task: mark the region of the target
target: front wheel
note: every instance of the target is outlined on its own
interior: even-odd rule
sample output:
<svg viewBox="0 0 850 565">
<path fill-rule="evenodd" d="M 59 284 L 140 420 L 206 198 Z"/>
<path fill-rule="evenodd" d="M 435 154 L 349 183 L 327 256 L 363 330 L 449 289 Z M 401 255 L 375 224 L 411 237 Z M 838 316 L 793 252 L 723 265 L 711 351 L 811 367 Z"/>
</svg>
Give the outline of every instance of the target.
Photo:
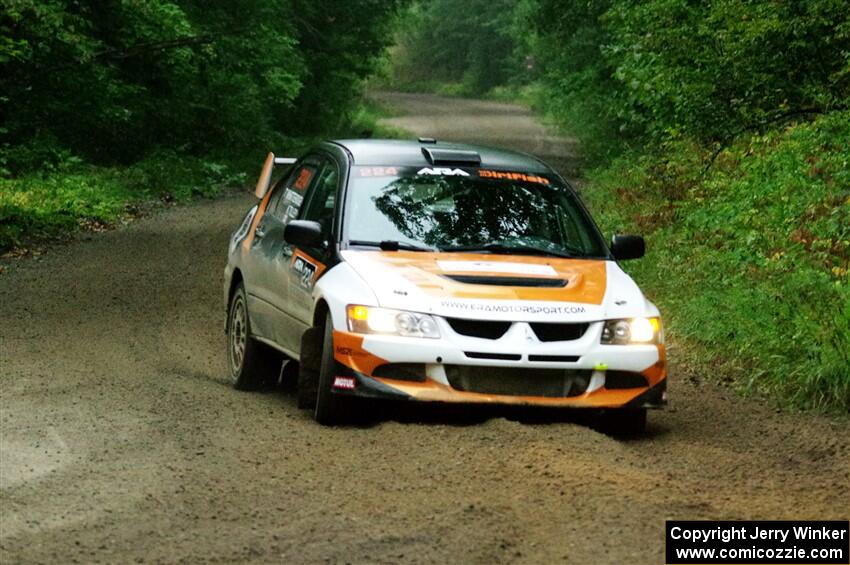
<svg viewBox="0 0 850 565">
<path fill-rule="evenodd" d="M 323 425 L 338 425 L 352 422 L 352 398 L 333 393 L 332 389 L 336 362 L 334 358 L 333 331 L 333 326 L 330 313 L 326 317 L 324 330 L 316 400 L 314 414 L 315 421 Z"/>
<path fill-rule="evenodd" d="M 280 371 L 282 359 L 277 352 L 252 338 L 244 284 L 240 282 L 234 291 L 228 310 L 227 339 L 227 357 L 230 380 L 233 387 L 238 390 L 255 390 L 267 383 L 277 379 Z"/>
</svg>

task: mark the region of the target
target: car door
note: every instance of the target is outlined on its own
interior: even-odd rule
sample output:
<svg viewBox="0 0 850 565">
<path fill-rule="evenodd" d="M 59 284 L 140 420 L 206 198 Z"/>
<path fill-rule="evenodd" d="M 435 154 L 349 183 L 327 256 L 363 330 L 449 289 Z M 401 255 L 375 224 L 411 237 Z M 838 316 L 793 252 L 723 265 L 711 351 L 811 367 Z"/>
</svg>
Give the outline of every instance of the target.
<svg viewBox="0 0 850 565">
<path fill-rule="evenodd" d="M 291 351 L 289 335 L 294 329 L 294 322 L 287 313 L 287 305 L 289 298 L 289 288 L 286 270 L 293 250 L 284 240 L 283 234 L 286 224 L 297 216 L 305 195 L 320 169 L 320 164 L 317 159 L 308 157 L 286 177 L 274 187 L 265 211 L 257 226 L 252 244 L 251 254 L 253 259 L 253 298 L 251 308 L 254 333 L 268 339 Z"/>
<path fill-rule="evenodd" d="M 298 219 L 318 222 L 322 227 L 324 245 L 318 248 L 297 248 L 293 249 L 288 271 L 289 289 L 288 313 L 295 319 L 301 333 L 312 325 L 312 293 L 315 282 L 331 264 L 333 259 L 333 244 L 335 240 L 334 223 L 340 190 L 341 174 L 339 165 L 332 159 L 328 157 L 323 159 L 320 170 L 298 215 Z"/>
</svg>

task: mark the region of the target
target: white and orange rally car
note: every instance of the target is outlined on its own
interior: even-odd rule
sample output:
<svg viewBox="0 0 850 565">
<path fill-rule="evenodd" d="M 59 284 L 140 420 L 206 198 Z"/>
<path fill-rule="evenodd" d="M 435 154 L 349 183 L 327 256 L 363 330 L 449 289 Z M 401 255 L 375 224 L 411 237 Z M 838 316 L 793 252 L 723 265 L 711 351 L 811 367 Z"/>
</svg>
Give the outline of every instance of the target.
<svg viewBox="0 0 850 565">
<path fill-rule="evenodd" d="M 416 401 L 529 405 L 597 410 L 613 429 L 635 433 L 644 429 L 647 409 L 665 404 L 667 365 L 659 312 L 617 262 L 643 256 L 643 238 L 617 235 L 609 248 L 576 194 L 558 174 L 534 157 L 504 150 L 421 139 L 417 142 L 366 140 L 332 141 L 320 144 L 298 160 L 268 157 L 255 192 L 260 202 L 249 211 L 231 239 L 225 277 L 227 356 L 233 386 L 249 390 L 278 375 L 284 358 L 297 370 L 299 406 L 311 409 L 322 424 L 343 423 L 365 405 L 359 397 Z M 278 182 L 270 183 L 276 164 L 288 167 Z"/>
</svg>

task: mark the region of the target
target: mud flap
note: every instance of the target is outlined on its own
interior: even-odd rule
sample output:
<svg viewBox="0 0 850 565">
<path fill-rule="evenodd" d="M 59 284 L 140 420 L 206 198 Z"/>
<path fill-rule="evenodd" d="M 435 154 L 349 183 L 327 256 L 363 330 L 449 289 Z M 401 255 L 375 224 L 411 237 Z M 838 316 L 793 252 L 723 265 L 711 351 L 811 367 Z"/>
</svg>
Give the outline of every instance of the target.
<svg viewBox="0 0 850 565">
<path fill-rule="evenodd" d="M 300 409 L 311 409 L 315 407 L 318 392 L 319 374 L 321 363 L 323 332 L 323 327 L 311 327 L 302 334 L 300 361 L 297 388 L 297 404 Z"/>
</svg>

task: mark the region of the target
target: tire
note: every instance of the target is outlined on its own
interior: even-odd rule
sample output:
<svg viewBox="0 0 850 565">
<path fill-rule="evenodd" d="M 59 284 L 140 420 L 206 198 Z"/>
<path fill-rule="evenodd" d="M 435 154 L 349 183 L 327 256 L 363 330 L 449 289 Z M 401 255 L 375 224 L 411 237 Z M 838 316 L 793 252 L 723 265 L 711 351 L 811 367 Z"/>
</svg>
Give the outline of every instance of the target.
<svg viewBox="0 0 850 565">
<path fill-rule="evenodd" d="M 618 409 L 607 411 L 600 416 L 599 428 L 602 432 L 615 437 L 633 437 L 643 435 L 646 429 L 647 419 L 647 410 L 644 408 L 640 409 Z"/>
<path fill-rule="evenodd" d="M 280 354 L 269 347 L 257 341 L 251 337 L 251 330 L 244 284 L 240 282 L 232 295 L 228 309 L 227 338 L 227 358 L 230 381 L 233 387 L 238 390 L 256 390 L 269 383 L 276 382 L 280 373 L 282 358 Z"/>
<path fill-rule="evenodd" d="M 319 371 L 321 366 L 322 354 L 323 329 L 314 327 L 306 330 L 301 341 L 301 351 L 297 384 L 297 404 L 299 408 L 313 410 L 316 406 L 319 376 Z"/>
<path fill-rule="evenodd" d="M 352 419 L 352 407 L 353 399 L 332 392 L 335 365 L 333 339 L 333 326 L 330 313 L 326 317 L 324 330 L 317 393 L 314 414 L 314 420 L 323 425 L 337 425 L 351 423 Z"/>
</svg>

